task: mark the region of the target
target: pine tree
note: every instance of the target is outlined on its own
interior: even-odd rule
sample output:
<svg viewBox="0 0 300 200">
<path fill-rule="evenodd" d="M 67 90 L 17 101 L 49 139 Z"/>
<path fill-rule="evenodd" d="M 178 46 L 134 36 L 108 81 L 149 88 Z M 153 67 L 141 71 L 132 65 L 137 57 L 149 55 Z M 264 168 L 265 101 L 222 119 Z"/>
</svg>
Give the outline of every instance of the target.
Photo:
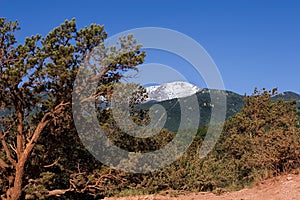
<svg viewBox="0 0 300 200">
<path fill-rule="evenodd" d="M 67 20 L 44 37 L 37 35 L 27 38 L 23 44 L 17 42 L 15 36 L 16 31 L 20 29 L 17 21 L 13 22 L 0 18 L 0 92 L 1 112 L 4 113 L 0 121 L 0 130 L 1 148 L 0 161 L 1 179 L 0 183 L 2 198 L 16 200 L 24 197 L 25 191 L 29 191 L 28 187 L 33 181 L 28 166 L 33 166 L 33 161 L 42 162 L 35 153 L 49 145 L 43 137 L 47 134 L 55 135 L 64 133 L 68 130 L 72 133 L 72 118 L 71 105 L 73 85 L 78 69 L 85 59 L 95 48 L 103 43 L 107 36 L 103 26 L 94 24 L 78 30 L 75 19 Z M 140 47 L 131 35 L 120 39 L 121 49 L 115 49 L 115 54 L 120 56 L 116 57 L 98 76 L 99 85 L 95 97 L 100 95 L 109 97 L 113 83 L 119 82 L 123 76 L 122 72 L 129 70 L 137 70 L 137 66 L 143 62 L 145 53 L 140 51 Z M 45 188 L 44 196 L 56 195 L 75 190 L 70 187 L 50 190 Z M 47 166 L 54 166 L 60 157 L 59 153 L 56 158 L 43 160 L 54 161 Z M 52 175 L 46 171 L 41 176 Z M 117 54 L 126 48 L 126 53 Z M 43 163 L 35 163 L 37 167 Z M 42 139 L 46 144 L 41 143 Z"/>
</svg>

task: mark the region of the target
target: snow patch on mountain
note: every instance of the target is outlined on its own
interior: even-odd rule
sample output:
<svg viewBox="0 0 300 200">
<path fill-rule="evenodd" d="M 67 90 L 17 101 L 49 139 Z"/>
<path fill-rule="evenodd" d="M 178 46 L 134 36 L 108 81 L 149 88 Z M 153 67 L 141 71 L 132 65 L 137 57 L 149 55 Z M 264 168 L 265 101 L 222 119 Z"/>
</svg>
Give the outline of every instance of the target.
<svg viewBox="0 0 300 200">
<path fill-rule="evenodd" d="M 190 96 L 202 90 L 198 87 L 187 82 L 173 82 L 169 83 L 166 83 L 156 86 L 145 87 L 148 93 L 148 101 L 154 100 L 155 101 L 161 101 L 168 100 L 176 98 L 181 98 L 185 97 Z"/>
</svg>

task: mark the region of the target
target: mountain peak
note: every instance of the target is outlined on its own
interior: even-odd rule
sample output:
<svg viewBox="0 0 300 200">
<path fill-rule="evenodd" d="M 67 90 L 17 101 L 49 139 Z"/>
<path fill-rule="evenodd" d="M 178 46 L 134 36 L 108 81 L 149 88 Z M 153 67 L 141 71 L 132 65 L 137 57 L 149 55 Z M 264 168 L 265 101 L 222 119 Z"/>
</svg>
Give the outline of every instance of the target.
<svg viewBox="0 0 300 200">
<path fill-rule="evenodd" d="M 162 101 L 177 98 L 181 98 L 193 95 L 201 90 L 200 88 L 194 85 L 187 82 L 179 81 L 176 82 L 164 83 L 160 85 L 156 86 L 151 86 L 146 88 L 149 98 L 148 100 Z"/>
</svg>

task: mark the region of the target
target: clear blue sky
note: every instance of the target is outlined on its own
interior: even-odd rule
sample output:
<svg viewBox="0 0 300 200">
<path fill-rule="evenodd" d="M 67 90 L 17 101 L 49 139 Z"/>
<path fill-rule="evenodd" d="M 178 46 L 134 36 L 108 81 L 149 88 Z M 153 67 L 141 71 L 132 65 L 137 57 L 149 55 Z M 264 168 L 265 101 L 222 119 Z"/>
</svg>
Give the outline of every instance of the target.
<svg viewBox="0 0 300 200">
<path fill-rule="evenodd" d="M 269 89 L 278 86 L 280 92 L 288 90 L 300 93 L 300 15 L 300 1 L 284 0 L 280 1 L 272 0 L 234 0 L 208 0 L 204 1 L 198 0 L 123 0 L 117 1 L 113 0 L 77 1 L 58 0 L 44 1 L 37 0 L 23 1 L 0 0 L 1 10 L 1 16 L 6 17 L 10 20 L 19 20 L 22 29 L 17 36 L 21 42 L 25 37 L 39 33 L 44 35 L 67 19 L 76 18 L 79 27 L 87 26 L 91 23 L 104 24 L 109 36 L 129 29 L 148 26 L 155 26 L 173 29 L 192 37 L 204 47 L 216 63 L 222 75 L 226 89 L 234 91 L 241 94 L 245 93 L 251 93 L 256 86 L 260 88 L 265 87 Z M 173 64 L 167 57 L 162 59 L 168 64 Z M 157 58 L 157 55 L 152 57 Z"/>
</svg>

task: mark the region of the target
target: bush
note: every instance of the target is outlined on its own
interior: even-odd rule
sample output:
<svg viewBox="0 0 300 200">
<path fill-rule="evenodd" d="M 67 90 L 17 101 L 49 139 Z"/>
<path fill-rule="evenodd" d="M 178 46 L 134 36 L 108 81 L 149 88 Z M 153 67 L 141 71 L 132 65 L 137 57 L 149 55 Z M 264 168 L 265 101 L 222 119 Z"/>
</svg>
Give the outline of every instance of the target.
<svg viewBox="0 0 300 200">
<path fill-rule="evenodd" d="M 235 185 L 241 187 L 251 183 L 257 180 L 261 180 L 273 176 L 283 172 L 287 172 L 300 167 L 300 137 L 299 130 L 296 128 L 297 118 L 295 106 L 295 101 L 288 102 L 281 100 L 272 101 L 270 97 L 276 93 L 275 89 L 273 92 L 264 90 L 262 91 L 255 90 L 253 95 L 245 98 L 245 106 L 242 111 L 227 121 L 222 135 L 213 155 L 205 161 L 213 166 L 217 165 L 214 172 L 210 171 L 206 173 L 214 173 L 221 181 L 217 181 L 215 186 L 231 186 Z"/>
</svg>

